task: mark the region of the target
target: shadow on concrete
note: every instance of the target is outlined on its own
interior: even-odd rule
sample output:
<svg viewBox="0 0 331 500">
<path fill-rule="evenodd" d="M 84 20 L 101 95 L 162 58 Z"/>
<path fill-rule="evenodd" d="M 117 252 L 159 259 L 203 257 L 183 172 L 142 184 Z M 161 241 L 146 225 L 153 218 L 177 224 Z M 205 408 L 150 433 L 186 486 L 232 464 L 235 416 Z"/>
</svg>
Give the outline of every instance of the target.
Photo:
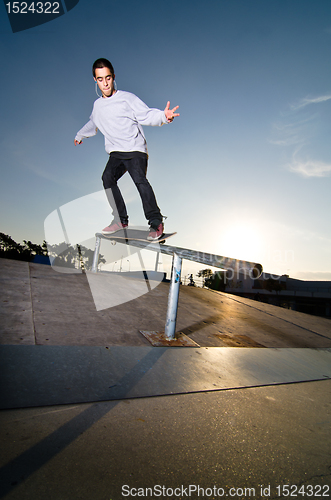
<svg viewBox="0 0 331 500">
<path fill-rule="evenodd" d="M 2 498 L 44 465 L 69 445 L 77 438 L 117 405 L 119 401 L 112 401 L 104 405 L 94 404 L 85 410 L 28 450 L 23 453 L 0 469 L 0 498 Z M 125 374 L 120 383 L 127 388 L 129 392 L 144 376 L 146 372 L 146 367 L 152 368 L 165 351 L 157 350 L 150 350 L 144 358 L 136 364 L 130 372 Z M 104 400 L 109 396 L 105 395 Z"/>
</svg>

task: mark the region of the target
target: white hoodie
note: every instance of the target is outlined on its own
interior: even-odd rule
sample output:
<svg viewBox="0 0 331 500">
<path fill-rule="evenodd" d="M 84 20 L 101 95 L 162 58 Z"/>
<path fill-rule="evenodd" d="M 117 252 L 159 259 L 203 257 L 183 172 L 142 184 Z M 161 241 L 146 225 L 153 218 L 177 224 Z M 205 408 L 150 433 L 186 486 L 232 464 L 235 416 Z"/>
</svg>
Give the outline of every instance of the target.
<svg viewBox="0 0 331 500">
<path fill-rule="evenodd" d="M 143 132 L 142 125 L 156 126 L 160 126 L 168 122 L 167 121 L 164 111 L 154 108 L 150 108 L 134 94 L 124 91 L 117 90 L 111 97 L 105 98 L 101 97 L 95 101 L 89 122 L 77 133 L 75 140 L 80 141 L 84 138 L 86 138 L 96 135 L 98 129 L 105 136 L 105 148 L 108 154 L 114 151 L 128 152 L 137 151 L 147 153 L 147 146 L 145 137 Z"/>
</svg>

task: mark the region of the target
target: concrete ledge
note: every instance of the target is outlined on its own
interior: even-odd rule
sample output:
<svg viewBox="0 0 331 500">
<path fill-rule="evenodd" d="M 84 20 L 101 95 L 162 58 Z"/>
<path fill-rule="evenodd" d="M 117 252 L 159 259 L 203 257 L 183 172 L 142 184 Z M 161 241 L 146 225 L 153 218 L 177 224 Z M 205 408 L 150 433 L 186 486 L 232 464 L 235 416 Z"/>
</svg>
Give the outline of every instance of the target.
<svg viewBox="0 0 331 500">
<path fill-rule="evenodd" d="M 133 398 L 261 386 L 326 379 L 331 378 L 331 349 L 198 348 L 128 347 L 18 346 L 0 346 L 0 361 L 2 368 L 2 378 L 0 398 L 0 408 L 12 408 L 53 405 Z"/>
</svg>

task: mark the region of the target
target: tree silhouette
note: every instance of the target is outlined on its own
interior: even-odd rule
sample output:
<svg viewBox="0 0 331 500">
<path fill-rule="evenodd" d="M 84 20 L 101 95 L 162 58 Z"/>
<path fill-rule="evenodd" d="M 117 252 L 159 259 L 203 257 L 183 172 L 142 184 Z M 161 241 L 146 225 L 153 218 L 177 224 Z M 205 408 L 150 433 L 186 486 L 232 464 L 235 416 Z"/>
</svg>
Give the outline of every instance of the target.
<svg viewBox="0 0 331 500">
<path fill-rule="evenodd" d="M 44 240 L 42 245 L 32 243 L 30 240 L 23 240 L 24 244 L 18 243 L 9 236 L 3 233 L 0 233 L 0 258 L 4 258 L 27 261 L 29 262 L 34 260 L 37 255 L 48 256 L 54 265 L 85 270 L 90 270 L 92 267 L 94 252 L 90 249 L 82 245 L 76 245 L 76 247 L 63 242 L 59 244 L 50 245 Z M 99 263 L 107 263 L 103 256 L 104 255 L 99 255 Z"/>
<path fill-rule="evenodd" d="M 203 285 L 206 286 L 206 282 L 210 279 L 213 273 L 211 269 L 205 269 L 198 271 L 197 276 L 203 278 Z"/>
<path fill-rule="evenodd" d="M 225 291 L 226 283 L 226 272 L 224 271 L 215 271 L 211 276 L 206 279 L 205 280 L 205 286 L 213 290 L 224 291 Z"/>
<path fill-rule="evenodd" d="M 47 245 L 48 250 L 48 254 L 52 260 L 52 265 L 63 267 L 66 267 L 85 270 L 91 270 L 92 268 L 94 253 L 92 250 L 82 245 L 77 244 L 76 247 L 63 242 L 59 244 Z M 106 261 L 101 253 L 99 256 L 99 263 L 106 263 Z"/>
<path fill-rule="evenodd" d="M 45 240 L 44 240 L 42 245 L 35 244 L 30 241 L 23 240 L 24 243 L 26 248 L 31 251 L 32 254 L 35 255 L 43 255 L 47 256 L 48 254 L 47 244 Z"/>
<path fill-rule="evenodd" d="M 23 245 L 18 243 L 11 238 L 12 237 L 3 233 L 0 233 L 0 257 L 11 259 L 20 260 L 25 260 L 29 261 L 33 259 L 31 251 L 27 245 Z"/>
</svg>

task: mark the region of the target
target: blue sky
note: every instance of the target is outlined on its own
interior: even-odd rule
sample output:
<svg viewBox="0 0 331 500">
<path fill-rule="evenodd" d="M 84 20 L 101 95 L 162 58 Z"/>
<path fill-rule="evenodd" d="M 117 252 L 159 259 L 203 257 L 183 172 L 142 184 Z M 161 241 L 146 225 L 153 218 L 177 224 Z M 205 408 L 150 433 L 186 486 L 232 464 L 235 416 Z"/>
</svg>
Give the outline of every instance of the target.
<svg viewBox="0 0 331 500">
<path fill-rule="evenodd" d="M 148 175 L 163 214 L 167 215 L 166 230 L 179 232 L 172 241 L 174 245 L 263 263 L 265 271 L 305 279 L 331 279 L 331 140 L 331 4 L 329 0 L 278 0 L 186 1 L 80 0 L 77 6 L 60 18 L 41 26 L 12 34 L 4 5 L 0 21 L 0 41 L 2 82 L 1 105 L 1 231 L 21 242 L 24 238 L 40 243 L 44 238 L 44 219 L 57 208 L 79 198 L 102 190 L 101 177 L 107 158 L 101 133 L 78 146 L 72 145 L 75 134 L 88 120 L 96 96 L 91 71 L 92 62 L 100 56 L 110 59 L 115 69 L 118 88 L 133 92 L 151 107 L 164 108 L 168 99 L 172 106 L 179 105 L 181 116 L 170 125 L 145 129 L 150 157 Z M 145 224 L 139 197 L 128 176 L 120 180 L 133 224 Z M 106 209 L 100 216 L 100 230 L 112 219 Z"/>
</svg>

